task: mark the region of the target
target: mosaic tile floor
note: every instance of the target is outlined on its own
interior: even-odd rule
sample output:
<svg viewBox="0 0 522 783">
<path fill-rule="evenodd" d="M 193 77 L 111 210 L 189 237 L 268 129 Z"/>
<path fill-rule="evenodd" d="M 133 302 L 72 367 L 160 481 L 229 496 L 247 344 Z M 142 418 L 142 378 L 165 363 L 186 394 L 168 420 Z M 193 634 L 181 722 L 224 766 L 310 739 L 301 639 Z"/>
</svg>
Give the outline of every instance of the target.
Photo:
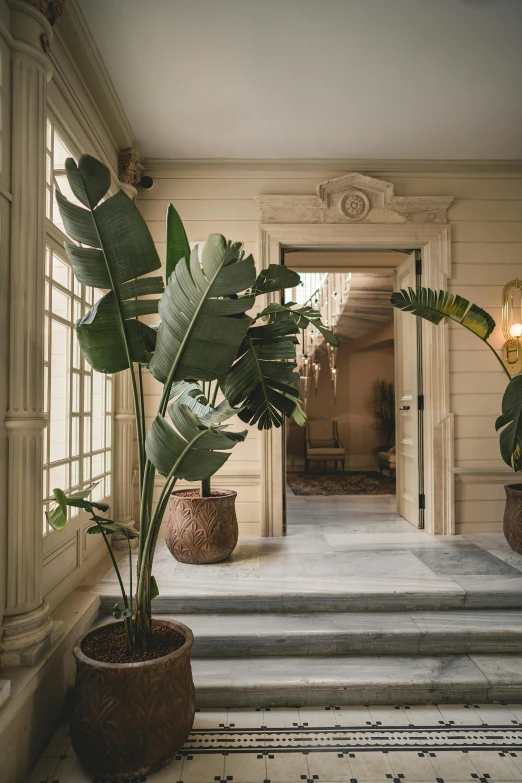
<svg viewBox="0 0 522 783">
<path fill-rule="evenodd" d="M 503 783 L 507 781 L 522 781 L 522 704 L 376 706 L 212 710 L 198 711 L 192 734 L 178 757 L 167 767 L 138 783 L 357 783 Z M 96 783 L 82 769 L 72 749 L 65 724 L 57 732 L 25 783 Z"/>
</svg>

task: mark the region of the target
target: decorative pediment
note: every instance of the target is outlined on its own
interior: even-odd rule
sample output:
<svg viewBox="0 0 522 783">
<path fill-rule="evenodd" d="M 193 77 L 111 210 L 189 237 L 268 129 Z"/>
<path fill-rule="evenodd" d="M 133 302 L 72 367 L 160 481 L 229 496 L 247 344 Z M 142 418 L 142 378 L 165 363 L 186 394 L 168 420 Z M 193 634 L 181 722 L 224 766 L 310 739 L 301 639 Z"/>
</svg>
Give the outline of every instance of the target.
<svg viewBox="0 0 522 783">
<path fill-rule="evenodd" d="M 447 223 L 447 211 L 454 197 L 434 196 L 404 197 L 395 196 L 394 184 L 358 173 L 351 173 L 317 184 L 317 195 L 312 196 L 260 195 L 257 200 L 262 212 L 262 222 L 267 223 L 352 223 L 356 222 L 381 224 L 390 223 Z"/>
</svg>

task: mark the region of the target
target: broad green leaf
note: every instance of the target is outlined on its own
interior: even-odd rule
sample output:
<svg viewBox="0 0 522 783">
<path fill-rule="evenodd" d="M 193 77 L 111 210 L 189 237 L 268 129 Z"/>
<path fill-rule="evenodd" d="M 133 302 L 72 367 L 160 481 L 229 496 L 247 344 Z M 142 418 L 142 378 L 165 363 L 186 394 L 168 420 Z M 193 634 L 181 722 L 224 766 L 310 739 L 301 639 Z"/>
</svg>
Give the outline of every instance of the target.
<svg viewBox="0 0 522 783">
<path fill-rule="evenodd" d="M 114 292 L 110 292 L 101 298 L 85 316 L 76 323 L 76 332 L 83 355 L 92 367 L 99 372 L 110 373 L 121 371 L 128 368 L 124 339 L 118 321 L 114 313 Z M 155 347 L 157 333 L 141 321 L 135 320 L 127 320 L 126 325 L 127 335 L 131 356 L 134 361 L 145 364 L 149 362 Z"/>
<path fill-rule="evenodd" d="M 166 281 L 168 281 L 178 262 L 183 258 L 188 265 L 191 253 L 190 247 L 182 221 L 178 213 L 171 203 L 167 209 L 166 243 Z"/>
<path fill-rule="evenodd" d="M 281 426 L 285 417 L 292 417 L 296 412 L 299 396 L 299 375 L 295 371 L 295 335 L 299 330 L 294 318 L 288 317 L 265 325 L 254 325 L 249 328 L 247 336 L 240 349 L 238 359 L 221 382 L 222 391 L 231 406 L 240 406 L 239 418 L 250 424 L 257 424 L 259 429 L 268 429 Z"/>
<path fill-rule="evenodd" d="M 88 528 L 87 533 L 93 535 L 101 535 L 102 532 L 99 526 L 103 527 L 104 532 L 109 535 L 112 534 L 117 534 L 125 537 L 131 539 L 139 538 L 139 534 L 136 530 L 126 527 L 119 523 L 109 520 L 106 521 L 98 518 L 98 523 Z"/>
<path fill-rule="evenodd" d="M 251 291 L 257 295 L 296 287 L 301 284 L 301 278 L 299 274 L 287 267 L 281 264 L 270 264 L 267 269 L 262 270 L 256 279 Z"/>
<path fill-rule="evenodd" d="M 66 161 L 66 172 L 71 188 L 86 209 L 70 202 L 59 192 L 56 197 L 67 234 L 76 241 L 89 247 L 78 247 L 70 243 L 64 244 L 76 277 L 81 283 L 109 291 L 78 323 L 77 328 L 80 345 L 89 364 L 98 371 L 110 373 L 126 369 L 128 364 L 125 346 L 128 345 L 131 361 L 147 363 L 155 346 L 155 330 L 135 320 L 138 316 L 157 312 L 157 300 L 138 298 L 162 292 L 161 278 L 140 278 L 162 267 L 146 223 L 132 201 L 121 191 L 101 202 L 110 187 L 110 172 L 103 164 L 90 156 L 84 154 L 77 165 L 71 158 Z"/>
<path fill-rule="evenodd" d="M 503 428 L 500 434 L 500 444 L 501 454 L 504 462 L 518 472 L 522 469 L 522 375 L 517 375 L 511 379 L 504 393 L 502 403 L 502 415 L 497 418 L 496 426 L 497 431 Z"/>
<path fill-rule="evenodd" d="M 444 319 L 448 318 L 461 324 L 485 342 L 495 328 L 495 322 L 489 313 L 466 299 L 443 290 L 436 291 L 422 286 L 415 289 L 410 288 L 393 293 L 391 299 L 392 305 L 399 309 L 413 314 L 437 325 Z"/>
<path fill-rule="evenodd" d="M 254 261 L 251 256 L 243 260 L 239 244 L 230 244 L 220 235 L 210 235 L 204 246 L 201 265 L 196 248 L 192 251 L 189 264 L 177 264 L 169 279 L 159 305 L 161 320 L 154 356 L 149 365 L 152 375 L 162 383 L 181 380 L 213 380 L 223 376 L 227 372 L 235 357 L 250 322 L 244 312 L 253 305 L 254 298 L 250 296 L 230 298 L 252 285 L 255 275 Z"/>
<path fill-rule="evenodd" d="M 298 307 L 293 303 L 283 304 L 273 303 L 262 310 L 258 317 L 267 317 L 270 322 L 292 318 L 300 329 L 304 329 L 311 325 L 321 333 L 327 342 L 334 347 L 338 347 L 340 343 L 339 339 L 332 331 L 325 327 L 321 320 L 321 313 L 309 305 L 305 305 Z"/>
<path fill-rule="evenodd" d="M 97 485 L 97 482 L 82 490 L 71 493 L 68 495 L 62 490 L 56 487 L 53 491 L 54 499 L 57 505 L 54 509 L 46 511 L 46 517 L 50 526 L 55 530 L 59 531 L 63 529 L 67 522 L 67 506 L 83 508 L 91 513 L 94 507 L 102 511 L 107 511 L 109 507 L 107 504 L 97 501 L 90 501 L 86 500 Z"/>
<path fill-rule="evenodd" d="M 150 581 L 150 600 L 153 600 L 160 595 L 158 586 L 155 578 L 152 574 Z"/>
<path fill-rule="evenodd" d="M 230 455 L 222 450 L 230 450 L 238 440 L 243 440 L 247 433 L 228 433 L 224 427 L 214 426 L 205 426 L 201 419 L 186 406 L 176 401 L 169 406 L 168 411 L 174 427 L 169 425 L 163 417 L 159 416 L 153 421 L 146 440 L 147 456 L 161 474 L 192 481 L 199 481 L 210 477 L 225 463 Z"/>
</svg>

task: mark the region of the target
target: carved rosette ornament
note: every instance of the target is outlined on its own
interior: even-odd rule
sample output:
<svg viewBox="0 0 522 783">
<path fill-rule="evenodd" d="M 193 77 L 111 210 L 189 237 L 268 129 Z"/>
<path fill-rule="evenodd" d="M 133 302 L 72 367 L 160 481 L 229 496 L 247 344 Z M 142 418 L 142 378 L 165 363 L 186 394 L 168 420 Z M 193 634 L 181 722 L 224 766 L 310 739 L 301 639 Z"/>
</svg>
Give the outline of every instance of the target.
<svg viewBox="0 0 522 783">
<path fill-rule="evenodd" d="M 339 206 L 341 214 L 350 220 L 355 221 L 362 220 L 369 213 L 370 207 L 370 202 L 367 196 L 363 191 L 356 189 L 351 189 L 341 198 Z"/>
<path fill-rule="evenodd" d="M 140 153 L 135 149 L 130 148 L 120 152 L 118 158 L 118 175 L 119 179 L 122 184 L 131 186 L 135 188 L 140 182 L 143 173 L 144 167 L 141 161 Z"/>
<path fill-rule="evenodd" d="M 59 22 L 63 14 L 63 10 L 66 0 L 26 0 L 30 5 L 42 13 L 53 27 L 58 22 Z"/>
</svg>

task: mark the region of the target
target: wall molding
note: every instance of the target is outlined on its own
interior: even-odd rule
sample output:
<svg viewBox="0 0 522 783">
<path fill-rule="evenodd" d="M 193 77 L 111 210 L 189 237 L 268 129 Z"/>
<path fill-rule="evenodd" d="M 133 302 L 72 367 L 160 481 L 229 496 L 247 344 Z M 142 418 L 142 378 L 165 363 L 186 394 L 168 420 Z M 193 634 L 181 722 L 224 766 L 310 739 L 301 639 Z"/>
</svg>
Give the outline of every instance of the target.
<svg viewBox="0 0 522 783">
<path fill-rule="evenodd" d="M 82 102 L 78 100 L 67 77 L 67 68 L 72 68 L 98 112 L 97 120 L 102 124 L 113 142 L 116 150 L 130 147 L 137 148 L 133 130 L 91 33 L 87 22 L 77 0 L 68 0 L 59 27 L 55 31 L 55 36 L 68 56 L 68 63 L 60 62 L 51 48 L 50 58 L 68 92 L 68 100 L 84 117 L 88 127 L 92 129 L 92 121 L 82 108 Z"/>
<path fill-rule="evenodd" d="M 514 471 L 506 467 L 498 466 L 488 466 L 486 467 L 474 467 L 466 468 L 456 467 L 454 470 L 455 482 L 459 484 L 469 483 L 478 484 L 505 484 L 522 483 L 518 480 Z"/>
<path fill-rule="evenodd" d="M 507 174 L 518 175 L 522 174 L 522 160 L 477 160 L 389 159 L 313 158 L 246 159 L 212 158 L 205 159 L 179 158 L 150 158 L 144 160 L 145 170 L 150 171 L 177 171 L 181 169 L 215 169 L 217 173 L 225 169 L 241 171 L 247 170 L 262 171 L 272 170 L 313 171 L 338 170 L 355 171 L 367 173 L 373 172 L 386 173 L 391 172 L 452 175 L 450 174 Z"/>
</svg>

